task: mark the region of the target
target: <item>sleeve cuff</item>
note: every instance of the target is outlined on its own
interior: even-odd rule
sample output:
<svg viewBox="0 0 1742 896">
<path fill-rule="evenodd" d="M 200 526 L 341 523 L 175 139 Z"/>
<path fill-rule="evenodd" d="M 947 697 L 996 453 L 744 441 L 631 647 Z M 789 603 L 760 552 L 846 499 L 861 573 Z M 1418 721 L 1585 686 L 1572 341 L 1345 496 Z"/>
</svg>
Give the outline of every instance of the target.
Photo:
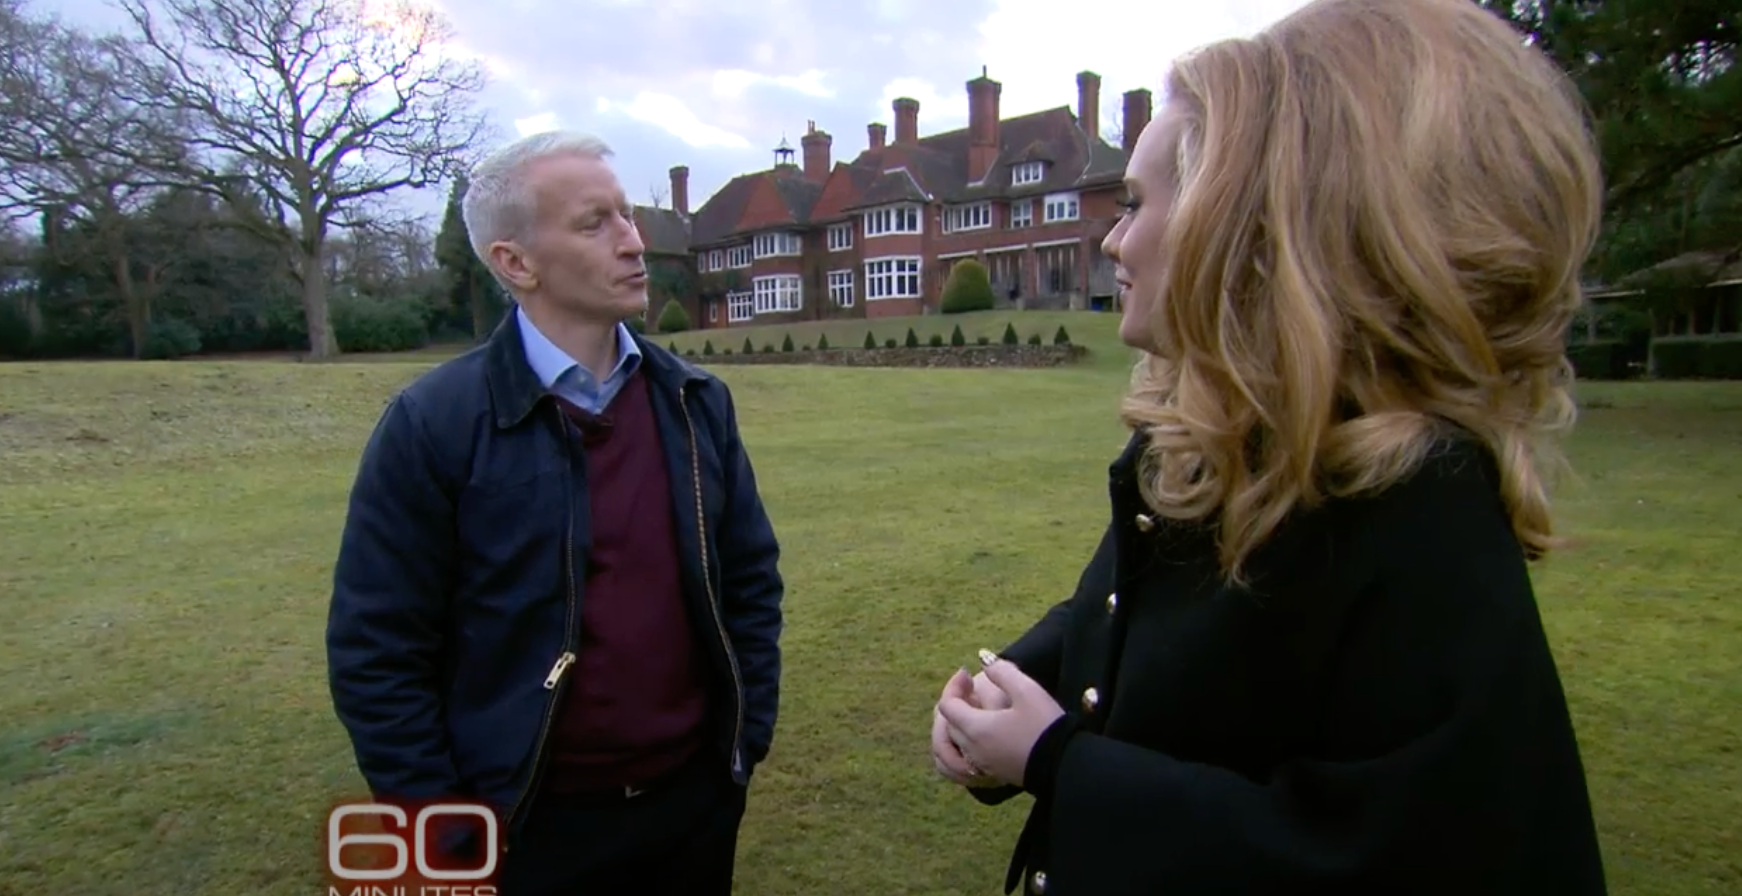
<svg viewBox="0 0 1742 896">
<path fill-rule="evenodd" d="M 1064 751 L 1070 740 L 1080 729 L 1081 721 L 1069 712 L 1058 718 L 1042 732 L 1031 751 L 1024 769 L 1023 788 L 1038 800 L 1045 800 L 1050 798 Z"/>
</svg>

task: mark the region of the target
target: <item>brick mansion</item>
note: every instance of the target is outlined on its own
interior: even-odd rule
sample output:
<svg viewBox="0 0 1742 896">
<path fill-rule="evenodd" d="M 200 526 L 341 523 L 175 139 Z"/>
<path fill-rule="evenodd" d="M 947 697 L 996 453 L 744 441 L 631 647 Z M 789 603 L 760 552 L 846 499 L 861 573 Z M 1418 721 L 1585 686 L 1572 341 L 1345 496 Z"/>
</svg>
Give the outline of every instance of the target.
<svg viewBox="0 0 1742 896">
<path fill-rule="evenodd" d="M 688 206 L 688 167 L 672 167 L 669 208 L 637 207 L 635 213 L 644 241 L 655 287 L 648 315 L 651 324 L 669 297 L 677 297 L 698 329 L 843 318 L 869 318 L 934 313 L 951 266 L 970 257 L 986 265 L 1000 308 L 1098 309 L 1111 307 L 1115 291 L 1112 262 L 1101 255 L 1100 243 L 1117 221 L 1126 159 L 1152 113 L 1152 94 L 1141 88 L 1124 93 L 1121 146 L 1110 145 L 1100 135 L 1100 76 L 1079 72 L 1076 110 L 1063 106 L 1006 119 L 999 112 L 1001 85 L 984 74 L 967 82 L 969 121 L 967 128 L 920 137 L 918 101 L 906 97 L 893 100 L 893 140 L 883 122 L 867 125 L 867 146 L 848 162 L 833 161 L 833 137 L 810 124 L 797 153 L 782 140 L 770 169 L 736 176 L 698 208 Z"/>
</svg>

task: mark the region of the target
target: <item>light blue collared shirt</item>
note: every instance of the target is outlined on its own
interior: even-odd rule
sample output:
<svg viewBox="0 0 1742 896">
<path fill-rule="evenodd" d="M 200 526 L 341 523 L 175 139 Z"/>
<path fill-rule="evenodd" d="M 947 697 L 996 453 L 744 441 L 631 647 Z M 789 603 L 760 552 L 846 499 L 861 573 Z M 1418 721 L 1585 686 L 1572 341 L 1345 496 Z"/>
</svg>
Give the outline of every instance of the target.
<svg viewBox="0 0 1742 896">
<path fill-rule="evenodd" d="M 567 400 L 591 413 L 601 414 L 641 363 L 641 353 L 625 323 L 617 324 L 618 359 L 614 369 L 602 379 L 579 363 L 548 339 L 516 305 L 515 314 L 527 361 L 541 382 L 550 393 Z"/>
</svg>

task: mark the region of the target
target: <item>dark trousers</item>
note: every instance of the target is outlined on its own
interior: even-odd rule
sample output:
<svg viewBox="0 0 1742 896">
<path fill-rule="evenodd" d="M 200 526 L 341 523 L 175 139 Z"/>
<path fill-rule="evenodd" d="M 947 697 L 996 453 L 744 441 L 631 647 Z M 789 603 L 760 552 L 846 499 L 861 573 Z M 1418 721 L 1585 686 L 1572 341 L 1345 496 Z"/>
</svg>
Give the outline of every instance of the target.
<svg viewBox="0 0 1742 896">
<path fill-rule="evenodd" d="M 499 888 L 501 896 L 730 896 L 738 831 L 746 803 L 746 789 L 732 780 L 724 762 L 710 757 L 696 761 L 637 796 L 538 794 L 523 828 L 502 861 Z"/>
</svg>

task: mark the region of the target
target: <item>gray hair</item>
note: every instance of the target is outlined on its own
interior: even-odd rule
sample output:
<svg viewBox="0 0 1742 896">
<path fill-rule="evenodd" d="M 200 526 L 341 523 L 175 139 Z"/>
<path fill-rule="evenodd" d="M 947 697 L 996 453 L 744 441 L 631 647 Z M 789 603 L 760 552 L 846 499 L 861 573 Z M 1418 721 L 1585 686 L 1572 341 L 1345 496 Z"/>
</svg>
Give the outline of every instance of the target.
<svg viewBox="0 0 1742 896">
<path fill-rule="evenodd" d="M 518 237 L 532 220 L 534 200 L 525 186 L 525 172 L 532 162 L 555 156 L 576 155 L 600 159 L 611 157 L 613 151 L 602 139 L 588 134 L 569 131 L 551 131 L 524 137 L 489 154 L 473 168 L 462 202 L 462 215 L 473 250 L 489 268 L 488 248 L 491 243 Z"/>
</svg>

